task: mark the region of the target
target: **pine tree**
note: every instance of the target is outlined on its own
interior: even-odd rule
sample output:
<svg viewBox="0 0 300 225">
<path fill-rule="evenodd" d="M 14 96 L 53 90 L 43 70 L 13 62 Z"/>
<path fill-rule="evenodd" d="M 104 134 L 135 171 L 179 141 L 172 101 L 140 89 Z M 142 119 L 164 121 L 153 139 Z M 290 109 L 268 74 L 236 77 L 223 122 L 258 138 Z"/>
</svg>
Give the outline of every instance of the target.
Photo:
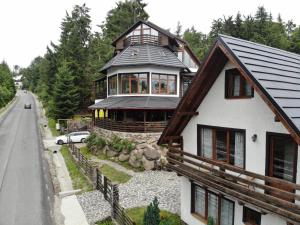
<svg viewBox="0 0 300 225">
<path fill-rule="evenodd" d="M 177 25 L 177 27 L 175 33 L 176 37 L 181 38 L 182 34 L 181 35 L 182 30 L 182 26 L 178 20 Z"/>
<path fill-rule="evenodd" d="M 65 61 L 63 61 L 61 66 L 58 68 L 58 72 L 56 75 L 56 82 L 54 88 L 54 93 L 52 102 L 53 106 L 53 108 L 50 112 L 54 118 L 58 119 L 59 118 L 65 119 L 68 118 L 74 114 L 78 108 L 79 102 L 79 92 L 78 92 L 74 82 L 74 79 L 69 68 L 69 64 Z"/>
<path fill-rule="evenodd" d="M 144 215 L 144 225 L 159 225 L 160 221 L 160 210 L 158 206 L 159 204 L 157 197 L 155 197 L 152 203 L 148 206 Z"/>
<path fill-rule="evenodd" d="M 14 97 L 16 92 L 13 78 L 13 74 L 10 70 L 9 67 L 5 61 L 1 61 L 3 62 L 0 65 L 0 108 L 4 106 Z"/>
<path fill-rule="evenodd" d="M 60 44 L 57 48 L 58 56 L 58 63 L 65 60 L 69 63 L 69 68 L 74 78 L 74 83 L 79 93 L 80 99 L 79 107 L 86 107 L 85 103 L 88 101 L 92 91 L 92 81 L 91 77 L 87 74 L 86 70 L 88 66 L 89 44 L 91 36 L 91 29 L 90 25 L 91 21 L 89 14 L 90 9 L 84 4 L 82 6 L 76 5 L 72 10 L 71 14 L 67 13 L 65 19 L 64 17 L 61 27 L 61 31 Z"/>
</svg>

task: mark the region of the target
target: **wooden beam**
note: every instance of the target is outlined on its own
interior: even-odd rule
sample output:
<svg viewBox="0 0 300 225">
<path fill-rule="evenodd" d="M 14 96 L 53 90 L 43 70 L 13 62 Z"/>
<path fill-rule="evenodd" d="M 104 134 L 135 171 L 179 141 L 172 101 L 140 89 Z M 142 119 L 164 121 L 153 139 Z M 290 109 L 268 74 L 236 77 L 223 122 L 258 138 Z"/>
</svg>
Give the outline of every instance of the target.
<svg viewBox="0 0 300 225">
<path fill-rule="evenodd" d="M 195 111 L 197 112 L 191 111 L 189 112 L 177 112 L 177 114 L 175 115 L 182 116 L 195 116 L 199 115 L 199 112 Z"/>
<path fill-rule="evenodd" d="M 222 169 L 224 169 L 232 171 L 238 173 L 258 179 L 269 182 L 278 182 L 285 183 L 291 187 L 297 190 L 300 190 L 300 185 L 287 181 L 278 178 L 266 176 L 248 171 L 241 168 L 213 160 L 199 156 L 194 155 L 185 151 L 181 151 L 176 149 L 170 148 L 169 149 L 170 152 L 178 153 L 184 155 L 185 155 L 194 159 L 196 159 L 209 164 L 220 167 Z"/>
<path fill-rule="evenodd" d="M 236 183 L 240 182 L 241 183 L 268 191 L 274 191 L 282 195 L 282 196 L 287 197 L 293 200 L 299 200 L 300 202 L 300 195 L 299 195 L 280 189 L 260 183 L 258 183 L 254 181 L 248 180 L 240 176 L 236 176 L 232 174 L 224 172 L 225 171 L 218 170 L 210 166 L 196 162 L 194 161 L 178 155 L 173 154 L 169 152 L 166 154 L 168 155 L 167 159 L 170 159 L 171 162 L 174 158 L 181 162 L 186 162 L 188 163 L 204 169 L 211 172 L 213 174 L 219 175 L 218 176 Z M 300 211 L 300 206 L 299 209 Z"/>
<path fill-rule="evenodd" d="M 300 223 L 300 214 L 292 212 L 288 210 L 284 207 L 279 207 L 271 204 L 264 201 L 242 192 L 239 190 L 225 186 L 221 183 L 216 182 L 216 181 L 208 178 L 210 177 L 206 174 L 203 174 L 195 169 L 187 166 L 183 165 L 179 167 L 175 165 L 168 164 L 168 167 L 174 171 L 183 175 L 193 180 L 209 187 L 225 195 L 230 196 L 234 198 L 259 208 L 265 211 L 277 214 L 278 215 L 289 221 L 294 222 Z"/>
</svg>

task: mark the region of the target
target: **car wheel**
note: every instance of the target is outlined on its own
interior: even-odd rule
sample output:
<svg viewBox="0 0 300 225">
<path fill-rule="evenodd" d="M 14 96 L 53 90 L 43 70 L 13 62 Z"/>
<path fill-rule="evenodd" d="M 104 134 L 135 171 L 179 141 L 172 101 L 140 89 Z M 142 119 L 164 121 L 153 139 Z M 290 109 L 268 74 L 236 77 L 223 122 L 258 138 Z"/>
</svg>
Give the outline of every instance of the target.
<svg viewBox="0 0 300 225">
<path fill-rule="evenodd" d="M 56 142 L 60 145 L 63 145 L 65 143 L 61 140 L 59 140 Z"/>
<path fill-rule="evenodd" d="M 85 143 L 86 141 L 86 139 L 84 137 L 82 140 L 81 138 L 81 143 Z"/>
</svg>

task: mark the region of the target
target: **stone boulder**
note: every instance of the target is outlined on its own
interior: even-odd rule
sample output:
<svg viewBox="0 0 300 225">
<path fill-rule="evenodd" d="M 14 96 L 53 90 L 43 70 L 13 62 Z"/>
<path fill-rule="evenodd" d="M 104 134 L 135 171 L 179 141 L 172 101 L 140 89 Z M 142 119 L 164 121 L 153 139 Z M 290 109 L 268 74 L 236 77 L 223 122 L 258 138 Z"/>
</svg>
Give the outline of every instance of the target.
<svg viewBox="0 0 300 225">
<path fill-rule="evenodd" d="M 153 161 L 147 160 L 144 156 L 142 160 L 142 161 L 144 169 L 147 171 L 151 170 L 155 168 L 155 161 Z"/>
<path fill-rule="evenodd" d="M 156 150 L 152 148 L 148 148 L 150 149 L 145 149 L 144 151 L 144 155 L 146 158 L 147 159 L 151 161 L 156 160 L 158 160 L 160 157 L 160 153 Z"/>
<path fill-rule="evenodd" d="M 109 157 L 114 157 L 118 155 L 118 153 L 117 152 L 110 149 L 106 152 L 106 155 Z"/>
<path fill-rule="evenodd" d="M 136 149 L 141 150 L 150 149 L 154 149 L 152 146 L 146 143 L 144 143 L 136 145 Z"/>
<path fill-rule="evenodd" d="M 121 153 L 118 158 L 119 161 L 123 162 L 128 160 L 130 156 L 131 155 L 127 154 Z"/>
<path fill-rule="evenodd" d="M 103 154 L 105 154 L 106 155 L 108 151 L 110 151 L 109 147 L 106 145 L 103 149 Z"/>
<path fill-rule="evenodd" d="M 129 163 L 132 167 L 137 168 L 141 167 L 142 163 L 140 159 L 137 158 L 135 154 L 131 154 L 129 159 Z"/>
</svg>

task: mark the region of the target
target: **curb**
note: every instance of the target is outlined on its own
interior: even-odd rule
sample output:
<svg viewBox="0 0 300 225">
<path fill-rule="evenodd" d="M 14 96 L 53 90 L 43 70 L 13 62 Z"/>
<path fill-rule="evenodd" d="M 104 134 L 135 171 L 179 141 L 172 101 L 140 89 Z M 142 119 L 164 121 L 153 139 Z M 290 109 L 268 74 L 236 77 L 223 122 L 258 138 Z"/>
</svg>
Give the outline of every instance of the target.
<svg viewBox="0 0 300 225">
<path fill-rule="evenodd" d="M 74 195 L 82 191 L 80 190 L 82 189 L 76 189 L 78 190 L 73 190 L 61 192 L 59 193 L 59 197 L 62 198 L 72 195 Z"/>
</svg>

